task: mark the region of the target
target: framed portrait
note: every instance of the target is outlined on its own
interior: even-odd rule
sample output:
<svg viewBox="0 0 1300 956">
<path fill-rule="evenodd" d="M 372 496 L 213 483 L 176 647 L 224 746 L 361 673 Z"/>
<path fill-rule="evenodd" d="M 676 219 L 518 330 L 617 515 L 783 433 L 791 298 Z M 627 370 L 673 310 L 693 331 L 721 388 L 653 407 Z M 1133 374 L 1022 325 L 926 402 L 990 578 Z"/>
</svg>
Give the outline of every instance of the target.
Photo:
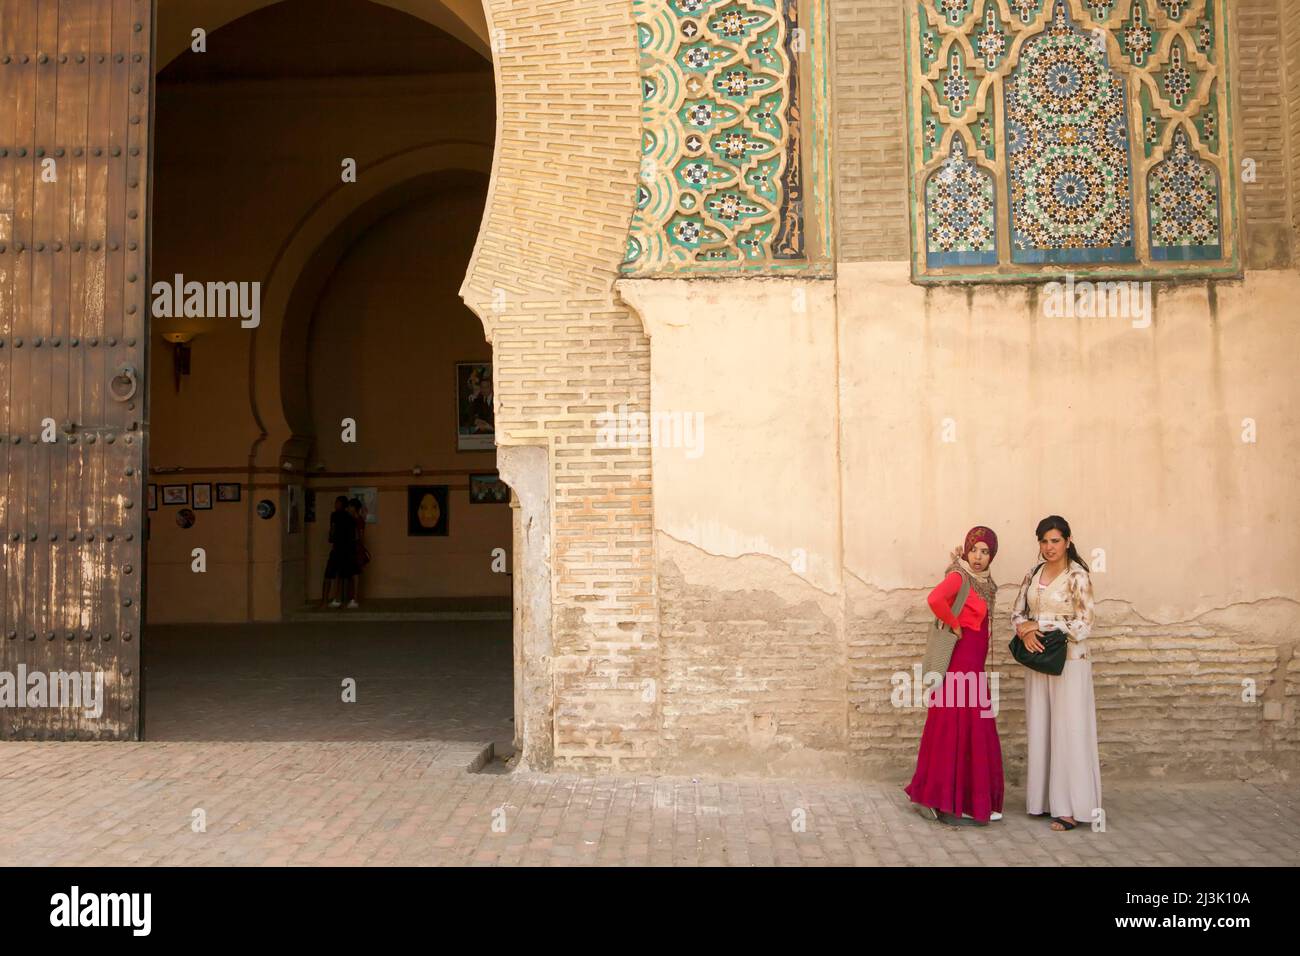
<svg viewBox="0 0 1300 956">
<path fill-rule="evenodd" d="M 150 483 L 147 486 L 147 510 L 154 511 L 158 509 L 158 490 L 156 484 Z"/>
<path fill-rule="evenodd" d="M 189 504 L 189 486 L 184 484 L 178 485 L 163 485 L 162 490 L 162 503 L 169 505 L 178 505 L 183 506 Z"/>
<path fill-rule="evenodd" d="M 408 486 L 408 536 L 447 536 L 449 532 L 448 511 L 448 485 L 443 485 Z"/>
<path fill-rule="evenodd" d="M 195 512 L 189 508 L 181 508 L 176 512 L 175 517 L 177 525 L 183 529 L 189 529 L 194 525 L 196 518 Z"/>
<path fill-rule="evenodd" d="M 491 363 L 456 363 L 457 410 L 457 451 L 490 450 L 495 449 L 495 436 L 492 369 Z"/>
<path fill-rule="evenodd" d="M 212 483 L 194 483 L 192 486 L 192 507 L 196 510 L 210 510 L 212 507 Z"/>
<path fill-rule="evenodd" d="M 239 502 L 241 499 L 241 485 L 237 482 L 224 482 L 216 484 L 216 500 L 219 502 Z"/>
<path fill-rule="evenodd" d="M 471 504 L 487 504 L 510 503 L 510 488 L 500 478 L 498 473 L 488 473 L 486 474 L 470 474 L 469 479 L 469 495 Z"/>
</svg>

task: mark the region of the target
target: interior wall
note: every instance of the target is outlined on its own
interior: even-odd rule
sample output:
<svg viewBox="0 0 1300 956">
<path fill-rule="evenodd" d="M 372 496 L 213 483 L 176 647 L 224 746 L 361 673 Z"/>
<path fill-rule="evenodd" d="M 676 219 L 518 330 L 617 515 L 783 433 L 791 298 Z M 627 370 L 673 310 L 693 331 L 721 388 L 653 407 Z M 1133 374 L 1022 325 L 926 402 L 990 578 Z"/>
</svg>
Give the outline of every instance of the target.
<svg viewBox="0 0 1300 956">
<path fill-rule="evenodd" d="M 317 490 L 317 523 L 306 532 L 308 594 L 318 598 L 327 555 L 327 515 L 335 496 L 355 485 L 379 487 L 378 522 L 367 526 L 366 543 L 373 560 L 363 573 L 364 598 L 392 598 L 509 595 L 509 576 L 492 570 L 492 548 L 511 549 L 511 519 L 508 504 L 470 504 L 467 475 L 496 471 L 496 451 L 457 451 L 455 362 L 492 362 L 479 320 L 458 298 L 460 271 L 450 265 L 465 262 L 474 244 L 486 181 L 479 177 L 463 177 L 436 195 L 386 218 L 358 239 L 329 280 L 315 310 L 310 338 L 308 380 L 315 443 L 307 486 Z M 407 485 L 449 484 L 448 536 L 407 536 Z M 344 442 L 340 424 L 345 417 L 357 422 L 355 441 Z"/>
<path fill-rule="evenodd" d="M 282 251 L 314 209 L 340 188 L 342 159 L 356 159 L 359 181 L 390 158 L 442 141 L 480 144 L 488 156 L 496 133 L 493 75 L 485 61 L 484 70 L 470 73 L 169 83 L 164 74 L 157 85 L 151 281 L 182 274 L 186 280 L 261 282 L 264 297 Z M 256 405 L 255 354 L 278 340 L 283 315 L 263 314 L 258 329 L 243 329 L 235 319 L 154 319 L 151 345 L 150 484 L 185 483 L 240 482 L 242 500 L 196 512 L 195 526 L 184 530 L 175 523 L 176 507 L 163 505 L 150 514 L 148 622 L 237 621 L 278 618 L 286 551 L 282 542 L 285 475 L 277 465 L 278 448 L 261 439 L 273 423 L 273 410 Z M 470 243 L 436 270 L 462 276 L 486 195 L 485 183 L 463 197 L 479 211 L 458 211 Z M 180 329 L 199 332 L 192 344 L 192 366 L 177 392 L 173 386 L 172 349 L 161 334 Z M 280 513 L 267 522 L 250 513 L 263 497 L 276 502 Z M 205 548 L 207 572 L 194 573 L 192 551 Z"/>
</svg>

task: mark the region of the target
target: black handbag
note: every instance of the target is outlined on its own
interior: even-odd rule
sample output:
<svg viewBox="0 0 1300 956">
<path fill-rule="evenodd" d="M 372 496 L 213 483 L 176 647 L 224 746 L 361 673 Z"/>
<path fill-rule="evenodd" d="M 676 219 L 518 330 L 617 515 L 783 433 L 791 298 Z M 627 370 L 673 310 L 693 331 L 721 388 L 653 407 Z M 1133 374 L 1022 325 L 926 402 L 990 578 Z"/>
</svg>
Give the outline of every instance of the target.
<svg viewBox="0 0 1300 956">
<path fill-rule="evenodd" d="M 1044 648 L 1041 652 L 1030 652 L 1018 634 L 1009 642 L 1009 650 L 1016 661 L 1033 670 L 1052 676 L 1061 676 L 1066 661 L 1068 638 L 1066 631 L 1053 629 L 1041 632 L 1041 642 Z"/>
</svg>

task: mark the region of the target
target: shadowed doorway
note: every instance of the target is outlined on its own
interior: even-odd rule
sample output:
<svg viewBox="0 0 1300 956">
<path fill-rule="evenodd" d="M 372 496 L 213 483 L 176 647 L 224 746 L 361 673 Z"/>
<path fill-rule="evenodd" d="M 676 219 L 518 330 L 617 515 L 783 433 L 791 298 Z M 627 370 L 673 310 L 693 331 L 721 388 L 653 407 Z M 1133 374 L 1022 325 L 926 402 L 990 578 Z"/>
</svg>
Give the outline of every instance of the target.
<svg viewBox="0 0 1300 956">
<path fill-rule="evenodd" d="M 149 526 L 145 647 L 145 734 L 148 739 L 444 739 L 506 744 L 512 736 L 510 506 L 499 484 L 490 427 L 465 438 L 464 408 L 492 406 L 463 396 L 466 373 L 481 391 L 493 362 L 481 325 L 455 294 L 473 248 L 486 197 L 495 114 L 491 64 L 482 54 L 426 21 L 366 0 L 284 0 L 238 18 L 205 36 L 205 50 L 181 53 L 158 75 L 152 280 L 260 286 L 257 316 L 155 315 L 151 372 Z M 338 495 L 365 501 L 364 541 L 370 560 L 362 569 L 356 607 L 320 608 L 331 504 Z"/>
</svg>

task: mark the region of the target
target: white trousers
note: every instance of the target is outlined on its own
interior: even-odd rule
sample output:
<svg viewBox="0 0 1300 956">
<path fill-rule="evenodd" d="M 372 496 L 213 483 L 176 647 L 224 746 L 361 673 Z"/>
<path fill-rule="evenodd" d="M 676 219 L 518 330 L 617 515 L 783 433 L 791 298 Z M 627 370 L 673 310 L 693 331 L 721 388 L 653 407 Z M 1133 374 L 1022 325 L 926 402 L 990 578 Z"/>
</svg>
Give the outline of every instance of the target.
<svg viewBox="0 0 1300 956">
<path fill-rule="evenodd" d="M 1025 700 L 1028 743 L 1027 776 L 1027 811 L 1032 814 L 1048 812 L 1054 817 L 1067 816 L 1085 824 L 1092 823 L 1094 809 L 1102 807 L 1100 771 L 1097 743 L 1095 706 L 1090 659 L 1067 660 L 1060 676 L 1051 676 L 1026 669 Z"/>
</svg>

